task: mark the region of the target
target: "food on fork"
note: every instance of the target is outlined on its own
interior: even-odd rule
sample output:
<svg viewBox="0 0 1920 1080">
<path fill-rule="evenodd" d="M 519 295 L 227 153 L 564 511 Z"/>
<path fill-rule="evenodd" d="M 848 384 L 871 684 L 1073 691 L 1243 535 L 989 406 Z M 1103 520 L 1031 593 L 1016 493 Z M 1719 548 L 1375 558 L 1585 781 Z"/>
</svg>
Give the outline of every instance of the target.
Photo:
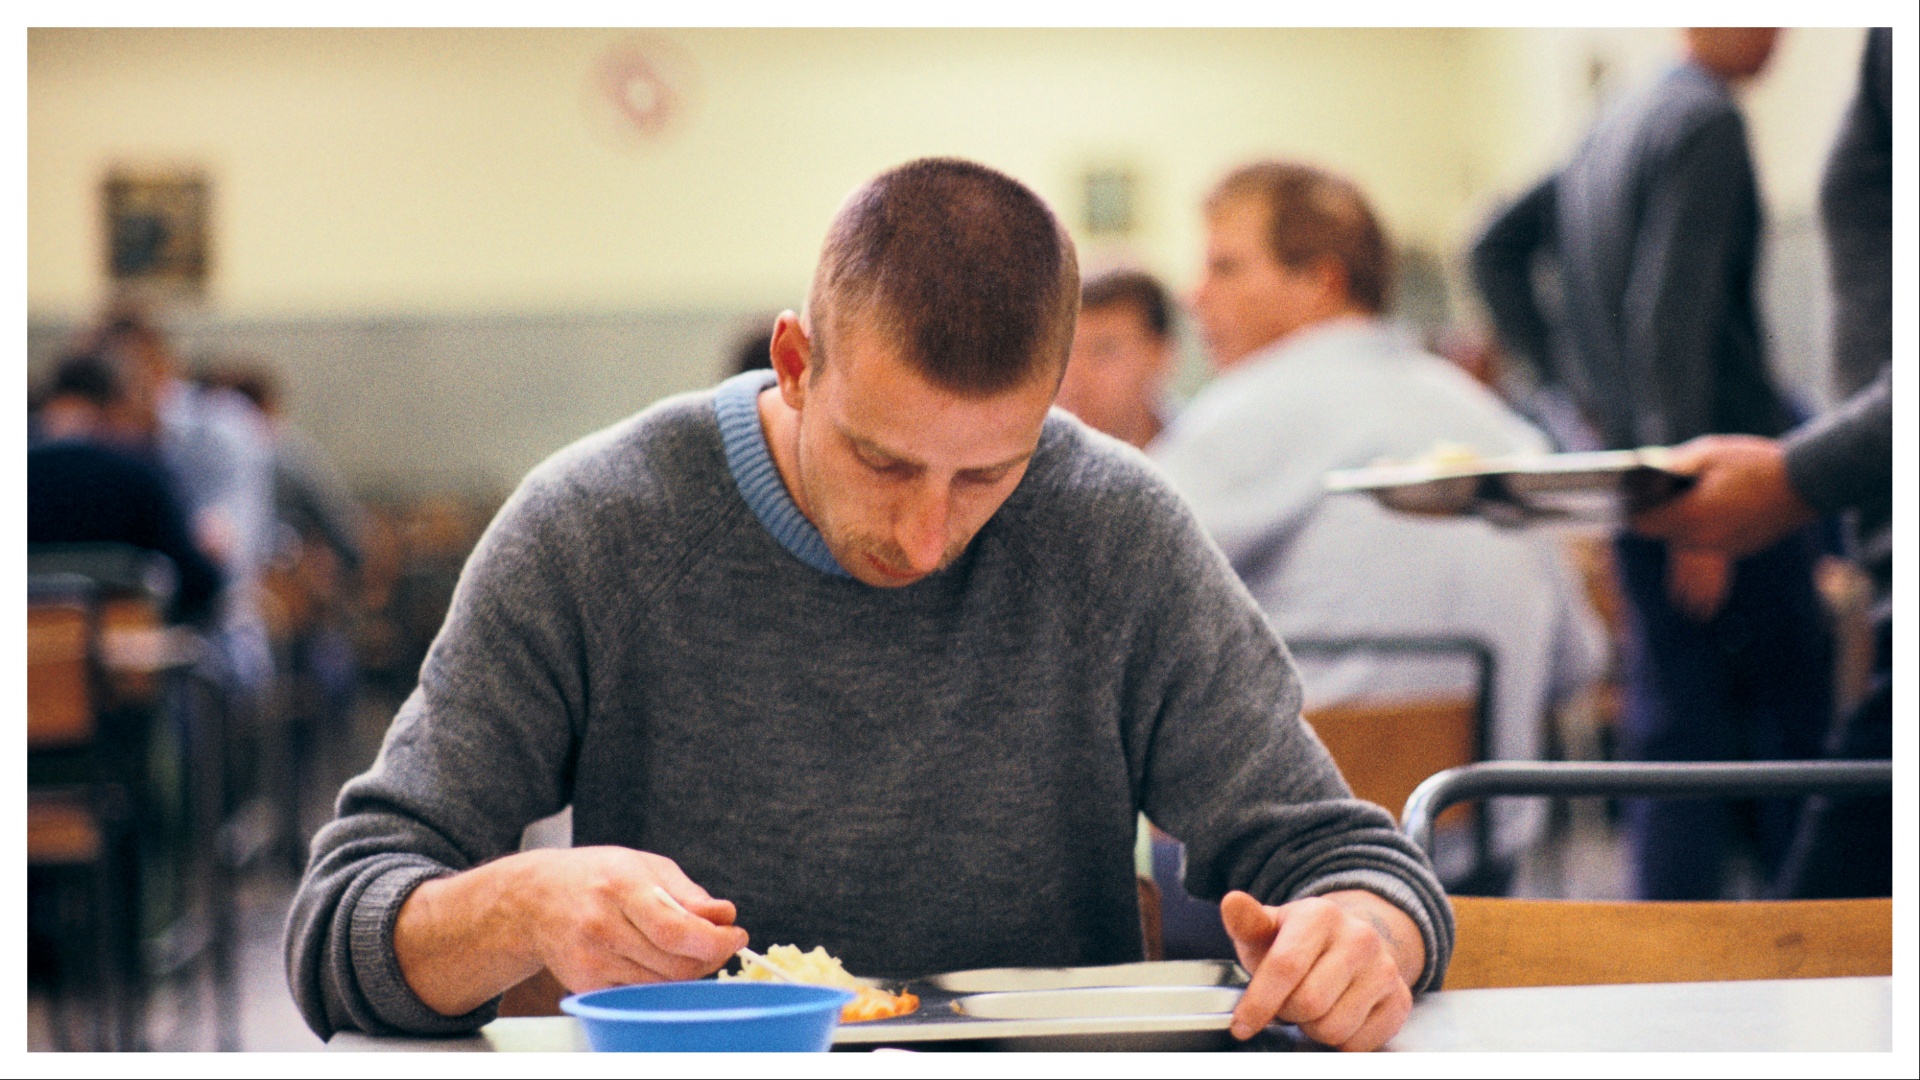
<svg viewBox="0 0 1920 1080">
<path fill-rule="evenodd" d="M 920 1001 L 917 996 L 908 992 L 890 993 L 848 973 L 840 961 L 819 945 L 805 954 L 794 945 L 771 945 L 764 951 L 767 962 L 797 982 L 833 987 L 853 991 L 857 997 L 842 1008 L 841 1021 L 848 1023 L 904 1016 L 916 1010 Z M 722 980 L 778 981 L 779 977 L 758 964 L 742 960 L 742 971 L 736 974 L 723 971 L 717 976 Z"/>
</svg>

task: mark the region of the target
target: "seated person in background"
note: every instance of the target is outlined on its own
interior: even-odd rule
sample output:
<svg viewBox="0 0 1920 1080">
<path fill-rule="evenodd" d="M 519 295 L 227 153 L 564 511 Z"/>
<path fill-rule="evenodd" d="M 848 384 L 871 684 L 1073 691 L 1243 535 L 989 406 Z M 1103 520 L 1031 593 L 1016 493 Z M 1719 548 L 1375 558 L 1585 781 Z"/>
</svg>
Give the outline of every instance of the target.
<svg viewBox="0 0 1920 1080">
<path fill-rule="evenodd" d="M 180 497 L 197 545 L 219 564 L 226 582 L 220 606 L 221 632 L 215 639 L 231 688 L 242 692 L 262 690 L 272 674 L 272 661 L 255 594 L 261 570 L 270 555 L 273 529 L 272 462 L 260 414 L 247 400 L 228 390 L 202 387 L 181 379 L 175 355 L 161 331 L 141 315 L 121 312 L 96 334 L 94 348 L 112 363 L 127 386 L 133 437 L 158 462 Z"/>
<path fill-rule="evenodd" d="M 1550 706 L 1603 673 L 1605 638 L 1571 570 L 1548 534 L 1500 530 L 1478 519 L 1438 520 L 1401 515 L 1360 496 L 1327 494 L 1322 479 L 1331 470 L 1426 455 L 1441 443 L 1462 444 L 1486 456 L 1548 449 L 1544 438 L 1463 372 L 1422 350 L 1382 321 L 1391 263 L 1386 239 L 1362 193 L 1345 179 L 1300 164 L 1262 161 L 1226 176 L 1207 200 L 1207 265 L 1193 305 L 1218 375 L 1149 449 L 1234 567 L 1283 639 L 1462 637 L 1477 639 L 1494 652 L 1496 675 L 1488 759 L 1538 759 L 1543 751 L 1543 721 Z M 1337 657 L 1297 656 L 1309 709 L 1356 700 L 1413 698 L 1472 686 L 1468 663 L 1357 650 Z M 1537 802 L 1495 806 L 1496 860 L 1508 860 L 1538 837 L 1544 814 Z"/>
<path fill-rule="evenodd" d="M 365 514 L 326 452 L 303 430 L 291 422 L 284 412 L 279 380 L 270 368 L 256 361 L 226 364 L 200 380 L 208 388 L 229 390 L 245 398 L 261 414 L 261 429 L 271 461 L 275 521 L 300 537 L 317 537 L 350 574 L 363 560 Z"/>
<path fill-rule="evenodd" d="M 207 615 L 221 587 L 218 569 L 192 542 L 183 513 L 165 476 L 131 451 L 128 444 L 127 393 L 113 366 L 97 355 L 77 352 L 58 362 L 33 421 L 33 436 L 27 455 L 27 544 L 120 543 L 157 552 L 170 559 L 177 577 L 170 616 L 179 621 L 195 621 Z"/>
<path fill-rule="evenodd" d="M 1175 352 L 1171 328 L 1171 304 L 1164 288 L 1152 276 L 1137 270 L 1118 270 L 1098 276 L 1084 286 L 1068 365 L 1056 403 L 1090 426 L 1136 447 L 1145 447 L 1163 428 L 1163 399 Z"/>
<path fill-rule="evenodd" d="M 769 370 L 669 400 L 560 452 L 533 472 L 497 516 L 468 563 L 446 623 L 372 770 L 348 783 L 314 850 L 288 925 L 293 996 L 315 1030 L 456 1032 L 487 1023 L 501 992 L 546 967 L 568 989 L 705 976 L 750 942 L 824 946 L 860 975 L 888 977 L 989 966 L 1108 964 L 1143 956 L 1132 853 L 1140 810 L 1188 843 L 1194 883 L 1219 898 L 1253 979 L 1233 1024 L 1244 1039 L 1276 1016 L 1335 1046 L 1377 1047 L 1405 1021 L 1413 991 L 1438 985 L 1450 948 L 1450 912 L 1425 860 L 1379 808 L 1354 800 L 1298 715 L 1298 686 L 1279 642 L 1185 508 L 1140 458 L 1049 412 L 1068 351 L 1080 286 L 1072 243 L 1047 205 L 1011 178 L 963 160 L 925 159 L 886 172 L 852 194 L 831 223 L 804 314 L 778 317 Z M 575 848 L 515 852 L 524 826 L 572 805 Z"/>
</svg>

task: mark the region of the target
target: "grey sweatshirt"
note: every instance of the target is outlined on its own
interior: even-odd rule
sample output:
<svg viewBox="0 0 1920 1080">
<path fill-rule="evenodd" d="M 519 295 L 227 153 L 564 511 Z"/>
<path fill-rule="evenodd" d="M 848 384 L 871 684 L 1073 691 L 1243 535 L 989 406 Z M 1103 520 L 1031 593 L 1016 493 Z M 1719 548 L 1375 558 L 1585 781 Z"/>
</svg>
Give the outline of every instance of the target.
<svg viewBox="0 0 1920 1080">
<path fill-rule="evenodd" d="M 1131 856 L 1138 810 L 1187 843 L 1189 890 L 1211 899 L 1239 887 L 1272 904 L 1349 887 L 1371 890 L 1406 911 L 1420 928 L 1428 959 L 1418 989 L 1438 985 L 1452 944 L 1451 914 L 1426 862 L 1382 809 L 1355 800 L 1299 713 L 1300 689 L 1288 656 L 1217 549 L 1143 457 L 1057 413 L 1049 418 L 1027 476 L 953 566 L 903 589 L 872 588 L 841 573 L 779 483 L 751 405 L 768 372 L 662 403 L 555 455 L 525 480 L 486 532 L 465 569 L 448 618 L 373 767 L 342 789 L 336 819 L 317 836 L 286 937 L 291 991 L 315 1031 L 454 1033 L 491 1020 L 492 1004 L 456 1019 L 433 1014 L 405 985 L 391 947 L 397 910 L 419 883 L 516 850 L 523 826 L 572 803 L 576 845 L 617 844 L 670 856 L 713 895 L 734 901 L 754 944 L 822 945 L 863 976 L 907 976 L 983 966 L 1104 964 L 1140 959 L 1142 947 Z"/>
</svg>

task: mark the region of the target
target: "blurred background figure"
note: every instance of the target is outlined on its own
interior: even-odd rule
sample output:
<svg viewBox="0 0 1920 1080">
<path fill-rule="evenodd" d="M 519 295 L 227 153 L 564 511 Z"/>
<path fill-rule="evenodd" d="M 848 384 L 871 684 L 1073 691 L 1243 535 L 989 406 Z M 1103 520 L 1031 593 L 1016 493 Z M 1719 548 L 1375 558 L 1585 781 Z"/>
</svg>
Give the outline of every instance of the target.
<svg viewBox="0 0 1920 1080">
<path fill-rule="evenodd" d="M 1145 447 L 1164 427 L 1167 386 L 1175 355 L 1171 303 L 1164 287 L 1152 276 L 1140 270 L 1117 270 L 1093 277 L 1084 284 L 1070 359 L 1055 403 L 1092 427 L 1138 447 Z"/>
<path fill-rule="evenodd" d="M 1872 583 L 1872 653 L 1866 683 L 1838 720 L 1825 749 L 1834 758 L 1886 759 L 1892 757 L 1892 409 L 1890 375 L 1892 352 L 1892 70 L 1890 29 L 1869 30 L 1857 89 L 1822 177 L 1821 205 L 1836 312 L 1833 351 L 1836 388 L 1850 397 L 1834 411 L 1775 440 L 1711 435 L 1689 442 L 1676 451 L 1676 466 L 1701 478 L 1693 492 L 1636 520 L 1639 530 L 1678 545 L 1695 546 L 1742 556 L 1770 546 L 1824 514 L 1850 514 L 1851 548 Z M 1888 799 L 1810 800 L 1774 890 L 1788 898 L 1892 895 L 1892 806 Z"/>
<path fill-rule="evenodd" d="M 27 540 L 29 545 L 120 543 L 155 552 L 170 559 L 176 578 L 170 617 L 180 621 L 196 621 L 208 615 L 220 589 L 220 574 L 212 562 L 195 544 L 179 501 L 169 481 L 157 468 L 137 455 L 134 437 L 140 428 L 124 382 L 108 361 L 94 353 L 73 353 L 60 361 L 32 418 L 27 464 Z"/>
<path fill-rule="evenodd" d="M 270 555 L 273 532 L 273 473 L 263 416 L 246 399 L 230 391 L 201 387 L 182 378 L 179 364 L 163 333 L 143 314 L 131 310 L 114 313 L 92 337 L 91 348 L 111 362 L 128 387 L 130 434 L 159 464 L 179 494 L 198 546 L 219 564 L 227 584 L 222 597 L 219 633 L 215 636 L 232 690 L 258 694 L 271 678 L 272 665 L 256 597 L 260 573 Z"/>
<path fill-rule="evenodd" d="M 344 768 L 359 673 L 351 638 L 358 613 L 353 590 L 366 555 L 367 516 L 324 451 L 286 416 L 279 378 L 258 360 L 219 363 L 197 381 L 211 391 L 238 394 L 258 410 L 272 472 L 274 525 L 268 560 L 262 568 L 260 602 L 276 669 L 285 684 L 278 700 L 282 736 L 278 827 L 288 863 L 296 872 L 304 866 L 307 829 L 301 819 L 308 791 Z"/>
<path fill-rule="evenodd" d="M 279 379 L 270 368 L 254 360 L 220 364 L 197 380 L 209 389 L 233 391 L 251 403 L 260 415 L 273 475 L 273 508 L 278 530 L 269 547 L 277 555 L 291 543 L 311 539 L 324 545 L 346 573 L 355 573 L 364 557 L 365 514 L 330 458 L 306 432 L 290 421 L 285 412 Z"/>
<path fill-rule="evenodd" d="M 1602 673 L 1607 658 L 1603 633 L 1553 540 L 1543 533 L 1504 531 L 1478 519 L 1423 520 L 1388 511 L 1367 498 L 1327 495 L 1322 481 L 1329 470 L 1370 465 L 1382 458 L 1414 459 L 1448 446 L 1488 456 L 1546 449 L 1546 439 L 1453 364 L 1426 353 L 1380 318 L 1388 302 L 1389 246 L 1368 201 L 1351 182 L 1312 166 L 1272 161 L 1245 166 L 1222 180 L 1206 201 L 1207 257 L 1192 307 L 1218 374 L 1150 448 L 1297 656 L 1310 713 L 1349 701 L 1416 700 L 1473 686 L 1472 663 L 1397 647 L 1435 638 L 1474 641 L 1492 653 L 1495 674 L 1485 758 L 1542 758 L 1547 710 Z M 1545 817 L 1536 805 L 1497 808 L 1491 864 L 1478 888 L 1498 892 L 1513 857 L 1538 838 Z M 1353 645 L 1330 651 L 1308 650 L 1315 642 Z"/>
<path fill-rule="evenodd" d="M 1474 247 L 1473 268 L 1502 341 L 1573 401 L 1580 421 L 1557 433 L 1568 448 L 1621 448 L 1673 444 L 1708 433 L 1783 434 L 1795 418 L 1767 368 L 1754 294 L 1762 215 L 1745 125 L 1733 90 L 1765 69 L 1779 32 L 1768 28 L 1688 29 L 1683 62 L 1602 119 L 1567 163 L 1498 215 Z M 1832 712 L 1832 652 L 1813 572 L 1817 539 L 1807 530 L 1734 564 L 1723 552 L 1623 535 L 1615 550 L 1631 612 L 1627 657 L 1626 756 L 1659 761 L 1786 759 L 1816 757 Z M 1722 802 L 1642 800 L 1628 807 L 1640 895 L 1654 900 L 1719 898 L 1729 880 L 1726 859 L 1744 846 L 1735 807 Z M 1761 802 L 1754 831 L 1759 876 L 1771 877 L 1784 853 L 1796 811 L 1787 800 Z M 1543 259 L 1555 276 L 1558 304 L 1543 305 L 1534 293 L 1536 264 Z"/>
</svg>

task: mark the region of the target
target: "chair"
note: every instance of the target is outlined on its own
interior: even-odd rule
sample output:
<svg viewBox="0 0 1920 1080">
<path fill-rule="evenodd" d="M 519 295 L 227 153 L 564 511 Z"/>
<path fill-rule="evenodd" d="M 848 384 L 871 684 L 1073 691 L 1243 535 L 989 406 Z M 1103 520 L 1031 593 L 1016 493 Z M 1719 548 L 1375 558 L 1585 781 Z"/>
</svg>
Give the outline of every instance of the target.
<svg viewBox="0 0 1920 1080">
<path fill-rule="evenodd" d="M 147 995 L 159 981 L 211 968 L 219 1048 L 237 1048 L 230 882 L 220 850 L 224 748 L 216 691 L 195 667 L 203 652 L 198 636 L 163 620 L 174 574 L 165 557 L 123 544 L 29 547 L 29 862 L 60 897 L 62 937 L 94 940 L 112 974 L 97 980 L 113 1007 L 99 1011 L 118 1031 L 94 1040 L 99 1047 L 138 1045 Z M 88 864 L 94 868 L 85 882 L 77 872 Z"/>
<path fill-rule="evenodd" d="M 109 748 L 101 746 L 93 585 L 74 574 L 29 578 L 27 756 L 28 760 L 27 847 L 30 898 L 44 896 L 54 978 L 51 1009 L 56 1045 L 69 1046 L 68 1005 L 76 1005 L 92 1018 L 89 1049 L 136 1049 L 141 1021 L 137 854 L 125 781 Z"/>
<path fill-rule="evenodd" d="M 1892 899 L 1777 901 L 1647 902 L 1539 900 L 1457 897 L 1451 900 L 1456 919 L 1456 944 L 1445 986 L 1451 989 L 1493 987 L 1711 981 L 1889 975 L 1892 971 Z M 1431 843 L 1433 821 L 1451 804 L 1493 796 L 1738 797 L 1891 791 L 1891 762 L 1816 761 L 1752 763 L 1485 763 L 1446 771 L 1425 781 L 1408 801 L 1402 827 L 1423 848 Z"/>
<path fill-rule="evenodd" d="M 1286 643 L 1294 655 L 1332 657 L 1357 651 L 1402 656 L 1466 657 L 1475 667 L 1473 695 L 1345 703 L 1309 711 L 1302 715 L 1326 747 L 1357 797 L 1390 809 L 1404 805 L 1420 782 L 1436 773 L 1480 760 L 1488 743 L 1494 699 L 1496 660 L 1486 643 L 1467 637 L 1407 637 L 1291 638 Z M 1449 828 L 1464 826 L 1472 816 L 1473 866 L 1470 881 L 1484 870 L 1490 839 L 1486 815 L 1472 815 L 1461 805 L 1440 822 Z"/>
<path fill-rule="evenodd" d="M 1583 901 L 1455 897 L 1456 943 L 1445 985 L 1448 989 L 1892 975 L 1892 899 L 1849 900 L 1662 902 Z"/>
</svg>

